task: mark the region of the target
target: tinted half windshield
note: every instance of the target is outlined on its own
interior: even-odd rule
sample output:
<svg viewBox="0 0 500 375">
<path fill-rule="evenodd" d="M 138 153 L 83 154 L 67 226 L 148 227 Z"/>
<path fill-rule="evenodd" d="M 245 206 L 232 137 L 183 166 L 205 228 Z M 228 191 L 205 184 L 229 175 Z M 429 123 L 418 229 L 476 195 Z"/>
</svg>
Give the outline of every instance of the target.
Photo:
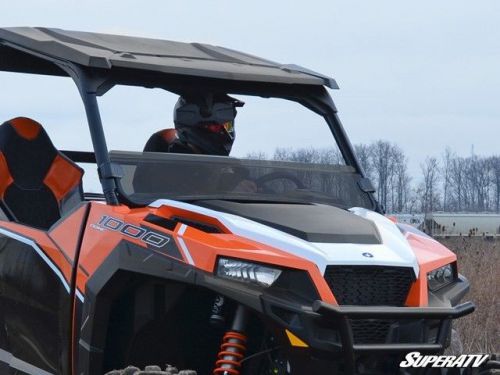
<svg viewBox="0 0 500 375">
<path fill-rule="evenodd" d="M 372 208 L 372 204 L 368 195 L 360 189 L 358 182 L 361 178 L 351 166 L 272 160 L 242 159 L 231 157 L 166 153 L 114 152 L 110 153 L 112 162 L 119 164 L 123 168 L 124 176 L 121 180 L 123 192 L 135 201 L 146 204 L 159 199 L 172 199 L 190 201 L 196 200 L 217 199 L 244 201 L 313 203 L 323 203 L 346 208 L 356 206 Z"/>
</svg>

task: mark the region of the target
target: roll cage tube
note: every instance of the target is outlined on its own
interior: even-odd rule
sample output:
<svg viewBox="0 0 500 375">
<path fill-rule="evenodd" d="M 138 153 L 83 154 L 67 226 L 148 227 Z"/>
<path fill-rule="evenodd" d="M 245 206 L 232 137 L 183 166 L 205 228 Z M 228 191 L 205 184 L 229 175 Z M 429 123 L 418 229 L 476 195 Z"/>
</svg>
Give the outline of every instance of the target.
<svg viewBox="0 0 500 375">
<path fill-rule="evenodd" d="M 97 75 L 91 75 L 76 65 L 66 63 L 54 62 L 67 72 L 72 77 L 78 88 L 84 105 L 94 150 L 98 173 L 106 203 L 110 205 L 119 205 L 118 190 L 119 180 L 122 176 L 121 168 L 117 165 L 111 163 L 105 137 L 97 99 L 97 92 L 100 86 L 104 84 L 106 79 Z"/>
<path fill-rule="evenodd" d="M 92 140 L 94 148 L 99 178 L 103 189 L 103 193 L 107 204 L 114 205 L 119 205 L 117 190 L 118 183 L 117 182 L 122 176 L 119 166 L 112 164 L 110 160 L 101 120 L 99 109 L 95 92 L 82 93 L 82 99 L 84 103 Z"/>
</svg>

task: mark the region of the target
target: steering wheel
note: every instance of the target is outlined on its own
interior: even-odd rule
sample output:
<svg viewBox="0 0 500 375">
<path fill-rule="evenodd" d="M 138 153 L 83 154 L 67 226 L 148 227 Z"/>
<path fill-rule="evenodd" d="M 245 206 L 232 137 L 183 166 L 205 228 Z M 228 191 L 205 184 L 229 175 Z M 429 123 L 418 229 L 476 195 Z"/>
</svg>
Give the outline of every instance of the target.
<svg viewBox="0 0 500 375">
<path fill-rule="evenodd" d="M 255 183 L 259 189 L 265 190 L 264 185 L 269 182 L 280 179 L 285 179 L 290 181 L 294 183 L 297 187 L 297 189 L 305 189 L 306 187 L 300 179 L 293 175 L 288 172 L 279 171 L 277 172 L 273 172 L 262 176 L 254 180 Z"/>
</svg>

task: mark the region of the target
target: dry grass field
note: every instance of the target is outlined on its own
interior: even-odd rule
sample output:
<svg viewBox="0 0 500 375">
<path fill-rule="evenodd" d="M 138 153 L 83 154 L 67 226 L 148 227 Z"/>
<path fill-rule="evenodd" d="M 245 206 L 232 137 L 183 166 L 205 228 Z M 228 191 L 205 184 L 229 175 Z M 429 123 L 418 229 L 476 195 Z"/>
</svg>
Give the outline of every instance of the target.
<svg viewBox="0 0 500 375">
<path fill-rule="evenodd" d="M 480 238 L 457 237 L 457 238 L 439 239 L 442 243 L 457 254 L 459 272 L 468 278 L 471 283 L 471 290 L 465 299 L 473 301 L 476 305 L 476 311 L 472 314 L 459 320 L 455 325 L 464 347 L 464 353 L 500 353 L 500 240 L 487 240 Z"/>
</svg>

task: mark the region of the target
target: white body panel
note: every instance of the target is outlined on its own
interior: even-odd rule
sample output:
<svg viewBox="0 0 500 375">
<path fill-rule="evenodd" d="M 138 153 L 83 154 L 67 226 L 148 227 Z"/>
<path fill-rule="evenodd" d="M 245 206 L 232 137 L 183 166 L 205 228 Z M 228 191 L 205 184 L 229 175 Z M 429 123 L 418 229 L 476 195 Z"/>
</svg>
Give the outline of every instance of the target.
<svg viewBox="0 0 500 375">
<path fill-rule="evenodd" d="M 306 259 L 316 264 L 323 275 L 327 265 L 371 265 L 412 267 L 417 277 L 419 269 L 416 257 L 406 239 L 393 222 L 382 215 L 363 208 L 351 208 L 351 212 L 373 222 L 379 231 L 382 243 L 374 245 L 343 243 L 311 243 L 281 231 L 248 219 L 233 215 L 182 202 L 164 199 L 155 201 L 149 205 L 152 207 L 169 206 L 187 210 L 215 218 L 227 227 L 232 233 L 276 248 Z"/>
</svg>

